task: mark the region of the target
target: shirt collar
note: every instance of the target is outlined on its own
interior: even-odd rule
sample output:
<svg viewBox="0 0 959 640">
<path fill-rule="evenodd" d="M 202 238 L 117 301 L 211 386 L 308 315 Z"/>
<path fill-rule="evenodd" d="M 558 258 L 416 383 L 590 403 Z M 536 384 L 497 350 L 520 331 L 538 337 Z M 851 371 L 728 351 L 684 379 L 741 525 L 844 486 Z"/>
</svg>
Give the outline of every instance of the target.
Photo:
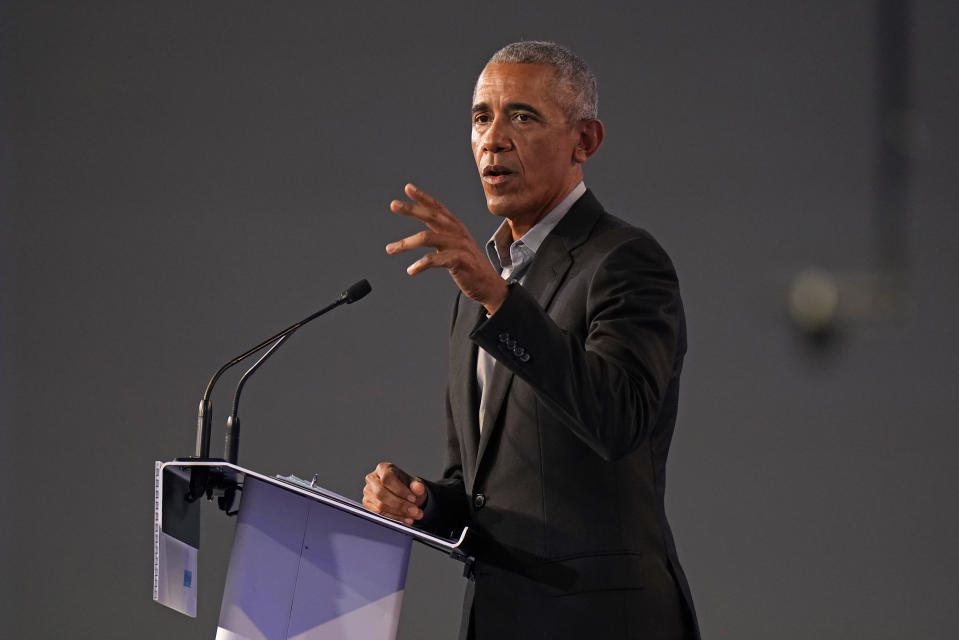
<svg viewBox="0 0 959 640">
<path fill-rule="evenodd" d="M 527 253 L 523 248 L 528 249 L 528 253 L 535 254 L 547 236 L 566 214 L 572 206 L 586 191 L 585 183 L 581 180 L 567 196 L 519 239 L 514 242 L 512 238 L 511 231 L 508 221 L 504 220 L 486 244 L 487 256 L 494 267 L 499 271 L 513 264 L 515 255 L 520 252 Z"/>
</svg>

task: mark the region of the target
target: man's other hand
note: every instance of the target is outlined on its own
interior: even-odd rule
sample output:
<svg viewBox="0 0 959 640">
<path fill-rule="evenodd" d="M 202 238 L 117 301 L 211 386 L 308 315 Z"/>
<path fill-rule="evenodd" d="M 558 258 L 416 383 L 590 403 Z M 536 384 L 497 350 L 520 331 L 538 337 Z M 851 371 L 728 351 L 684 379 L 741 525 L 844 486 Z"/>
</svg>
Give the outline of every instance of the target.
<svg viewBox="0 0 959 640">
<path fill-rule="evenodd" d="M 406 271 L 412 276 L 434 267 L 446 268 L 461 291 L 468 297 L 482 304 L 490 314 L 495 313 L 507 296 L 507 285 L 492 267 L 487 257 L 476 244 L 465 225 L 448 211 L 444 205 L 430 195 L 411 184 L 406 184 L 405 193 L 413 202 L 391 201 L 390 209 L 395 213 L 414 218 L 425 224 L 429 229 L 387 245 L 385 250 L 390 254 L 401 253 L 415 248 L 428 247 L 435 249 L 409 266 Z"/>
<path fill-rule="evenodd" d="M 366 483 L 364 487 L 362 505 L 368 509 L 409 525 L 423 517 L 422 507 L 426 500 L 427 494 L 426 486 L 420 479 L 408 474 L 398 467 L 388 462 L 381 462 L 365 477 Z"/>
</svg>

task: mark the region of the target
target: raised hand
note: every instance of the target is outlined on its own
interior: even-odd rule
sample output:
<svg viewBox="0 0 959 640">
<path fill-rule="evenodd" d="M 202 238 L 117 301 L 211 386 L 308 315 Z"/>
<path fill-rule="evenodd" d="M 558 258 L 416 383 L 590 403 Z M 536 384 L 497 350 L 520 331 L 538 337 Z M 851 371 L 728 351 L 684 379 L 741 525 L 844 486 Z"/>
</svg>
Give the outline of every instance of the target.
<svg viewBox="0 0 959 640">
<path fill-rule="evenodd" d="M 506 298 L 507 292 L 506 283 L 495 271 L 483 251 L 479 248 L 464 224 L 449 212 L 445 206 L 433 197 L 411 184 L 407 184 L 404 191 L 413 202 L 395 200 L 390 203 L 390 209 L 395 213 L 415 218 L 426 225 L 427 229 L 386 246 L 387 253 L 394 254 L 422 247 L 430 247 L 436 251 L 425 255 L 410 265 L 406 271 L 412 276 L 431 268 L 440 267 L 447 269 L 456 284 L 464 295 L 484 305 L 490 314 L 494 313 Z"/>
</svg>

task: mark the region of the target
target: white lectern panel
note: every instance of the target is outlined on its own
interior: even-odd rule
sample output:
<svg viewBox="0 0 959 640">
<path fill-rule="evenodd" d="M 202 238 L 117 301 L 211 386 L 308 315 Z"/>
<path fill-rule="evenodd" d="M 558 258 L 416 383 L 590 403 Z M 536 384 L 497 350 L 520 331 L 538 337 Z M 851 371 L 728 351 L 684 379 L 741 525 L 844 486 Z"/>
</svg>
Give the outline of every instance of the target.
<svg viewBox="0 0 959 640">
<path fill-rule="evenodd" d="M 395 639 L 411 545 L 408 535 L 283 488 L 247 476 L 244 489 L 221 611 L 217 640 L 351 640 Z"/>
</svg>

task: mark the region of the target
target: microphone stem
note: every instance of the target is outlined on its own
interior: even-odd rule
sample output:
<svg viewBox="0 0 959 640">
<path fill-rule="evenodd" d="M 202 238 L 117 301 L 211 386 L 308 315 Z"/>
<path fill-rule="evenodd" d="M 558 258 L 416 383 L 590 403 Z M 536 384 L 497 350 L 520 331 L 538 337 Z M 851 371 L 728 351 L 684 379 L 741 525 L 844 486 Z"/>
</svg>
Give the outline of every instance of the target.
<svg viewBox="0 0 959 640">
<path fill-rule="evenodd" d="M 240 395 L 248 378 L 291 336 L 292 332 L 281 337 L 263 354 L 257 360 L 240 378 L 237 385 L 233 401 L 233 406 L 231 414 L 227 420 L 224 445 L 224 459 L 231 464 L 237 464 L 240 433 L 240 421 L 238 417 L 238 408 Z"/>
<path fill-rule="evenodd" d="M 290 332 L 278 339 L 243 375 L 239 380 L 236 388 L 231 415 L 234 419 L 237 417 L 238 411 L 239 399 L 243 388 L 248 378 L 295 332 Z"/>
<path fill-rule="evenodd" d="M 349 302 L 345 292 L 337 300 L 261 343 L 233 359 L 221 367 L 210 380 L 201 400 L 198 421 L 198 428 L 196 456 L 201 459 L 209 459 L 210 449 L 210 437 L 212 429 L 212 405 L 210 398 L 214 386 L 218 379 L 226 370 L 272 343 L 276 342 L 298 330 L 301 326 L 321 315 L 340 305 Z"/>
<path fill-rule="evenodd" d="M 272 343 L 296 331 L 303 325 L 334 308 L 346 302 L 346 299 L 339 299 L 304 319 L 285 329 L 222 366 L 211 379 L 203 396 L 204 400 L 209 400 L 213 387 L 218 379 L 226 370 Z"/>
</svg>

